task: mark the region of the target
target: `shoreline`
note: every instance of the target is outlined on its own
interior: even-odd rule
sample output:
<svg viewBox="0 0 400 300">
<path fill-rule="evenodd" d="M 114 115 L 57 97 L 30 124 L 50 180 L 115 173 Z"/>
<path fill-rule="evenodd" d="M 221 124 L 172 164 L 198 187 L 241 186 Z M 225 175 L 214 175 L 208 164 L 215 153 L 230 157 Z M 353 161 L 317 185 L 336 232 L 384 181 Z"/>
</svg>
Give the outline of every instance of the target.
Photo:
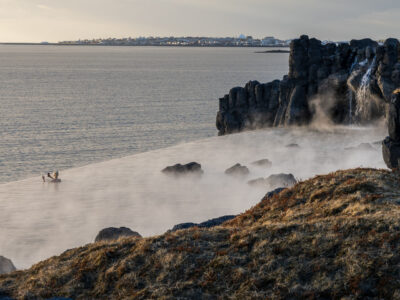
<svg viewBox="0 0 400 300">
<path fill-rule="evenodd" d="M 92 46 L 99 47 L 103 46 L 108 47 L 112 46 L 123 47 L 164 47 L 171 48 L 169 47 L 184 48 L 289 48 L 289 46 L 234 46 L 225 46 L 217 45 L 219 46 L 206 45 L 208 46 L 202 45 L 198 46 L 192 45 L 122 45 L 114 44 L 116 45 L 96 44 L 79 44 L 57 43 L 28 43 L 30 42 L 24 43 L 10 43 L 4 42 L 0 44 L 1 45 L 21 45 L 28 46 L 26 45 L 33 46 Z"/>
</svg>

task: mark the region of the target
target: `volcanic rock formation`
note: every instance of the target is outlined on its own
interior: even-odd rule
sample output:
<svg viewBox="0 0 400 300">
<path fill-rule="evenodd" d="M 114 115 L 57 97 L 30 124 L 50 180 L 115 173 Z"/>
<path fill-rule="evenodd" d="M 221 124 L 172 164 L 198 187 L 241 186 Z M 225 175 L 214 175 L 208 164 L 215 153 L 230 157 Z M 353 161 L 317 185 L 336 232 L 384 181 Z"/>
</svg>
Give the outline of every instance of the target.
<svg viewBox="0 0 400 300">
<path fill-rule="evenodd" d="M 16 270 L 16 269 L 14 265 L 11 260 L 5 257 L 1 256 L 0 257 L 0 274 L 3 274 L 12 272 Z"/>
<path fill-rule="evenodd" d="M 392 95 L 392 99 L 389 106 L 388 121 L 388 129 L 389 135 L 382 143 L 382 151 L 384 160 L 389 169 L 396 169 L 399 167 L 400 149 L 400 89 L 397 89 Z"/>
<path fill-rule="evenodd" d="M 121 237 L 125 237 L 132 236 L 140 238 L 141 236 L 140 234 L 126 227 L 114 228 L 116 227 L 109 227 L 101 230 L 98 234 L 95 239 L 95 242 L 109 240 L 116 240 L 120 238 Z"/>
<path fill-rule="evenodd" d="M 304 125 L 319 117 L 325 121 L 339 124 L 368 123 L 384 116 L 387 105 L 390 101 L 392 93 L 400 84 L 399 43 L 397 39 L 388 39 L 381 45 L 371 39 L 353 40 L 349 43 L 332 43 L 324 44 L 318 40 L 304 35 L 297 39 L 293 40 L 290 47 L 289 68 L 289 74 L 278 80 L 263 84 L 256 81 L 249 81 L 244 87 L 233 87 L 225 97 L 219 99 L 219 109 L 216 120 L 216 125 L 220 135 L 251 129 L 263 127 L 295 125 Z"/>
<path fill-rule="evenodd" d="M 200 175 L 203 174 L 203 171 L 200 164 L 196 162 L 191 162 L 183 165 L 181 164 L 176 164 L 172 166 L 169 166 L 163 169 L 162 172 L 169 175 L 173 175 L 177 176 L 181 175 L 194 174 Z"/>
</svg>

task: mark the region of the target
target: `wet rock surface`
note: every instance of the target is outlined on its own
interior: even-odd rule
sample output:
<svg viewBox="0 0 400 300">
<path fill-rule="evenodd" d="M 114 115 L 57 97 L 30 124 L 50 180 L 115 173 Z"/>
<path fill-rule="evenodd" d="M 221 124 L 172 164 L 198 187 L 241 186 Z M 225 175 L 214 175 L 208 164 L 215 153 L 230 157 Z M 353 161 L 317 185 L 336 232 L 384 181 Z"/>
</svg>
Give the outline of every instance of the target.
<svg viewBox="0 0 400 300">
<path fill-rule="evenodd" d="M 177 176 L 184 175 L 192 174 L 199 175 L 203 174 L 203 170 L 201 168 L 201 164 L 200 164 L 196 162 L 191 162 L 183 165 L 181 164 L 176 164 L 172 166 L 165 167 L 162 171 L 163 173 L 169 175 L 173 175 Z"/>
<path fill-rule="evenodd" d="M 0 274 L 4 274 L 9 273 L 15 271 L 16 271 L 16 269 L 14 265 L 11 260 L 3 256 L 0 256 Z"/>
<path fill-rule="evenodd" d="M 232 88 L 228 94 L 219 99 L 219 109 L 216 119 L 216 126 L 220 135 L 251 129 L 275 126 L 300 125 L 308 124 L 318 115 L 323 115 L 325 121 L 337 124 L 364 123 L 369 123 L 386 115 L 386 106 L 390 101 L 392 92 L 400 85 L 399 43 L 397 39 L 388 39 L 382 46 L 370 39 L 353 40 L 349 43 L 332 43 L 324 44 L 318 40 L 304 35 L 297 39 L 293 40 L 290 47 L 289 66 L 289 73 L 281 80 L 277 80 L 267 83 L 261 83 L 257 81 L 250 81 L 243 87 Z"/>
<path fill-rule="evenodd" d="M 393 92 L 391 100 L 389 107 L 388 122 L 388 130 L 389 136 L 385 138 L 382 144 L 382 150 L 383 158 L 388 168 L 393 169 L 399 169 L 400 149 L 400 90 L 398 89 Z"/>
<path fill-rule="evenodd" d="M 141 236 L 140 234 L 126 227 L 114 228 L 116 227 L 111 227 L 103 229 L 98 233 L 98 234 L 95 239 L 95 242 L 102 241 L 112 240 L 116 240 L 120 238 L 121 237 L 125 237 L 134 236 L 140 238 Z"/>
</svg>

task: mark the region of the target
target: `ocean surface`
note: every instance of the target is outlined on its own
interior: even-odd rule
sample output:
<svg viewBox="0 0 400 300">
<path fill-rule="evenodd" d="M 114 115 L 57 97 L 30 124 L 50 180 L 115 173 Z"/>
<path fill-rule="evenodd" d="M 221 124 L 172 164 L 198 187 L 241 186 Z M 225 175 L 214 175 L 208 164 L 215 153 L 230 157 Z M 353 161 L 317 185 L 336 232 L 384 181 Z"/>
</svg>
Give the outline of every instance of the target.
<svg viewBox="0 0 400 300">
<path fill-rule="evenodd" d="M 341 169 L 357 167 L 386 167 L 382 159 L 380 142 L 387 133 L 385 127 L 335 127 L 314 123 L 308 128 L 274 128 L 216 137 L 215 116 L 218 109 L 218 99 L 234 86 L 243 86 L 250 78 L 265 82 L 281 77 L 287 72 L 288 54 L 257 54 L 250 48 L 74 47 L 40 46 L 0 46 L 0 205 L 0 254 L 12 260 L 18 268 L 26 268 L 33 264 L 71 248 L 93 242 L 96 235 L 102 228 L 125 226 L 145 236 L 161 234 L 176 224 L 184 222 L 198 222 L 228 214 L 239 214 L 257 203 L 271 187 L 251 187 L 247 181 L 279 173 L 291 173 L 299 180 Z M 166 166 L 191 161 L 200 162 L 205 173 L 199 178 L 172 178 L 160 172 Z M 237 162 L 249 167 L 250 173 L 241 178 L 228 176 L 223 172 Z M 62 183 L 42 182 L 41 173 L 59 168 Z M 266 158 L 272 161 L 272 167 L 263 168 L 251 163 Z M 360 143 L 369 143 L 369 147 L 357 148 Z M 286 147 L 294 142 L 298 147 Z"/>
<path fill-rule="evenodd" d="M 258 48 L 194 48 L 138 47 L 31 46 L 0 45 L 0 183 L 23 179 L 57 169 L 61 171 L 74 167 L 165 147 L 216 135 L 215 118 L 218 107 L 218 100 L 234 86 L 243 86 L 249 79 L 265 82 L 281 78 L 288 70 L 288 54 L 277 53 L 254 53 Z"/>
</svg>

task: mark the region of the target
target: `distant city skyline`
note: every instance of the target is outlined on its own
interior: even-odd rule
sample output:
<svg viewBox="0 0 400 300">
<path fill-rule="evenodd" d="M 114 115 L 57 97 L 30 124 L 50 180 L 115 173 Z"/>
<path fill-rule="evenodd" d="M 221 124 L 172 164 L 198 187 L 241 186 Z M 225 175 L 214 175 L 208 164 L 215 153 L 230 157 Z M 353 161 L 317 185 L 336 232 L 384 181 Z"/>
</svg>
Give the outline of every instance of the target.
<svg viewBox="0 0 400 300">
<path fill-rule="evenodd" d="M 224 47 L 286 47 L 290 45 L 291 40 L 284 40 L 278 39 L 272 36 L 265 37 L 261 39 L 255 38 L 251 36 L 246 36 L 242 34 L 237 37 L 221 37 L 223 38 L 215 37 L 142 37 L 134 38 L 130 37 L 126 38 L 89 39 L 70 41 L 60 41 L 59 44 L 66 45 L 109 45 L 132 46 L 186 46 L 213 47 L 217 46 Z"/>
<path fill-rule="evenodd" d="M 236 37 L 240 34 L 250 35 L 260 38 L 270 35 L 283 39 L 290 39 L 304 34 L 323 40 L 332 40 L 337 41 L 368 37 L 375 39 L 396 38 L 400 36 L 400 2 L 396 0 L 356 0 L 350 1 L 338 0 L 332 1 L 324 0 L 210 0 L 70 0 L 0 0 L 0 42 L 40 42 L 45 41 L 54 43 L 65 40 L 72 40 L 115 37 L 185 36 Z"/>
</svg>

